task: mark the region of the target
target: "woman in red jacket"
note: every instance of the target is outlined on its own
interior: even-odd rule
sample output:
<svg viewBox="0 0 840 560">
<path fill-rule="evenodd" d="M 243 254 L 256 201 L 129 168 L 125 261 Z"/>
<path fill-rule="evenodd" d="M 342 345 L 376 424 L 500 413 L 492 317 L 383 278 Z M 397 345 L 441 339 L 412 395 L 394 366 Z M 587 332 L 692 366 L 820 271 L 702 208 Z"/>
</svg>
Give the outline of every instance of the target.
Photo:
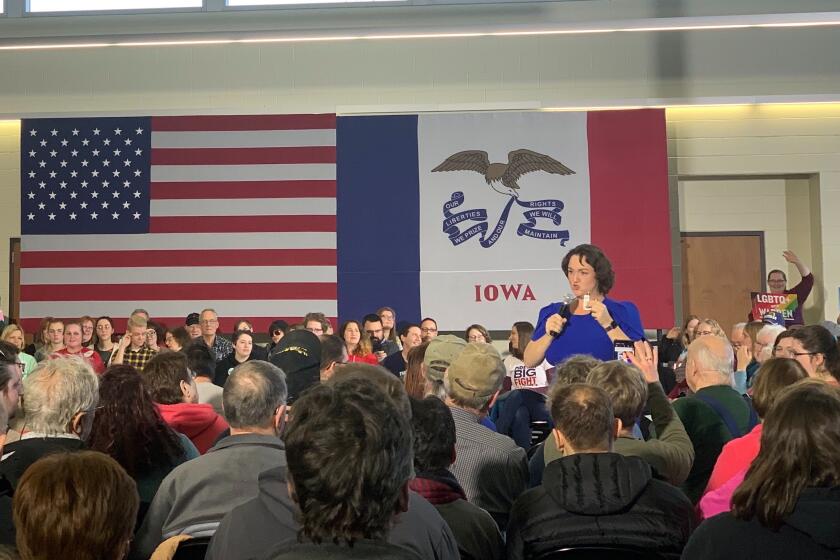
<svg viewBox="0 0 840 560">
<path fill-rule="evenodd" d="M 356 321 L 352 320 L 346 322 L 341 326 L 340 335 L 344 341 L 347 348 L 348 356 L 348 363 L 360 362 L 374 365 L 378 365 L 378 361 L 373 352 L 371 343 L 368 337 L 362 330 L 360 324 Z"/>
</svg>

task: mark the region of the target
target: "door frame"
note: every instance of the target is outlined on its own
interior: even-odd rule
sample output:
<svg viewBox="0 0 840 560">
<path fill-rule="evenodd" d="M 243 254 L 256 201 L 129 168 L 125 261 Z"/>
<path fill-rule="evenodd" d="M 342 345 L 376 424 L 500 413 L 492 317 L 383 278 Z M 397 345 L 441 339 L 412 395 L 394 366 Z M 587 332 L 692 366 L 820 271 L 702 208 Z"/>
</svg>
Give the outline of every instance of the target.
<svg viewBox="0 0 840 560">
<path fill-rule="evenodd" d="M 20 245 L 21 239 L 20 237 L 9 237 L 9 292 L 7 314 L 16 321 L 19 321 L 19 302 L 15 296 L 15 267 L 19 268 L 20 263 L 15 261 L 15 255 L 14 248 L 16 244 Z"/>
<path fill-rule="evenodd" d="M 687 237 L 758 237 L 760 246 L 761 289 L 762 293 L 767 291 L 766 281 L 767 277 L 765 252 L 765 235 L 764 231 L 707 231 L 693 232 L 695 231 L 680 232 L 680 240 Z M 683 287 L 685 282 L 685 277 L 683 280 Z"/>
</svg>

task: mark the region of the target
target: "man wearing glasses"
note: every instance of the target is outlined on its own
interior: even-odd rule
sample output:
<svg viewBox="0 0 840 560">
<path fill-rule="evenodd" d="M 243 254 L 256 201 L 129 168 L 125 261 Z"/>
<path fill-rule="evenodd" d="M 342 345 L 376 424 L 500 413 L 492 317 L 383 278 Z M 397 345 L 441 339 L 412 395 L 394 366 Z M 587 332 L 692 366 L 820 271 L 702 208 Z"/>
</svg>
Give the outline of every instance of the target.
<svg viewBox="0 0 840 560">
<path fill-rule="evenodd" d="M 422 342 L 427 342 L 434 338 L 438 335 L 438 328 L 437 324 L 435 320 L 427 317 L 422 320 L 420 325 L 421 331 Z"/>
<path fill-rule="evenodd" d="M 199 324 L 201 331 L 202 340 L 213 352 L 216 363 L 218 363 L 234 351 L 233 345 L 226 339 L 216 334 L 219 326 L 218 316 L 214 309 L 208 308 L 203 310 L 200 315 Z"/>
</svg>

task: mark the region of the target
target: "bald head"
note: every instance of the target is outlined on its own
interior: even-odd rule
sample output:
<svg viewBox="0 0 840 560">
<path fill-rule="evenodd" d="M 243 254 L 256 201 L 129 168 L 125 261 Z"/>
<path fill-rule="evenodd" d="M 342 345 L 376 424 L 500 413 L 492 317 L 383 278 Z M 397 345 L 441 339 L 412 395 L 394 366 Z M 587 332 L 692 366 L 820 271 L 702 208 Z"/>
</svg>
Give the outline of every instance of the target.
<svg viewBox="0 0 840 560">
<path fill-rule="evenodd" d="M 734 357 L 732 347 L 728 341 L 721 337 L 715 336 L 707 336 L 695 339 L 688 348 L 686 367 L 686 380 L 690 388 L 695 391 L 708 386 L 717 385 L 733 385 L 733 365 Z"/>
</svg>

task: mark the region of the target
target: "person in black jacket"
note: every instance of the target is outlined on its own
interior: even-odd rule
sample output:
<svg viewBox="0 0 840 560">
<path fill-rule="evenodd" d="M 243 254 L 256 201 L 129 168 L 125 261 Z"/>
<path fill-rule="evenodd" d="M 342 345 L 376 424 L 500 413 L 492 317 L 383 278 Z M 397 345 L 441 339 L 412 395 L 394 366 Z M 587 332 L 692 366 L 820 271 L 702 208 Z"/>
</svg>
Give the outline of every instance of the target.
<svg viewBox="0 0 840 560">
<path fill-rule="evenodd" d="M 765 560 L 800 558 L 815 560 L 840 557 L 840 531 L 837 526 L 840 515 L 840 433 L 840 388 L 817 380 L 803 380 L 783 390 L 767 414 L 763 424 L 760 450 L 732 499 L 732 510 L 705 521 L 691 538 L 682 556 L 685 560 L 709 560 L 735 558 L 742 560 L 758 559 Z"/>
<path fill-rule="evenodd" d="M 609 397 L 603 389 L 584 384 L 571 384 L 559 390 L 551 401 L 550 408 L 555 425 L 553 436 L 564 456 L 548 464 L 544 472 L 542 486 L 530 489 L 519 497 L 512 508 L 507 533 L 507 556 L 509 560 L 533 558 L 561 548 L 605 545 L 639 549 L 679 555 L 695 526 L 696 517 L 691 503 L 680 490 L 664 482 L 652 478 L 650 466 L 640 458 L 612 453 L 612 444 L 622 422 L 614 417 Z"/>
</svg>

